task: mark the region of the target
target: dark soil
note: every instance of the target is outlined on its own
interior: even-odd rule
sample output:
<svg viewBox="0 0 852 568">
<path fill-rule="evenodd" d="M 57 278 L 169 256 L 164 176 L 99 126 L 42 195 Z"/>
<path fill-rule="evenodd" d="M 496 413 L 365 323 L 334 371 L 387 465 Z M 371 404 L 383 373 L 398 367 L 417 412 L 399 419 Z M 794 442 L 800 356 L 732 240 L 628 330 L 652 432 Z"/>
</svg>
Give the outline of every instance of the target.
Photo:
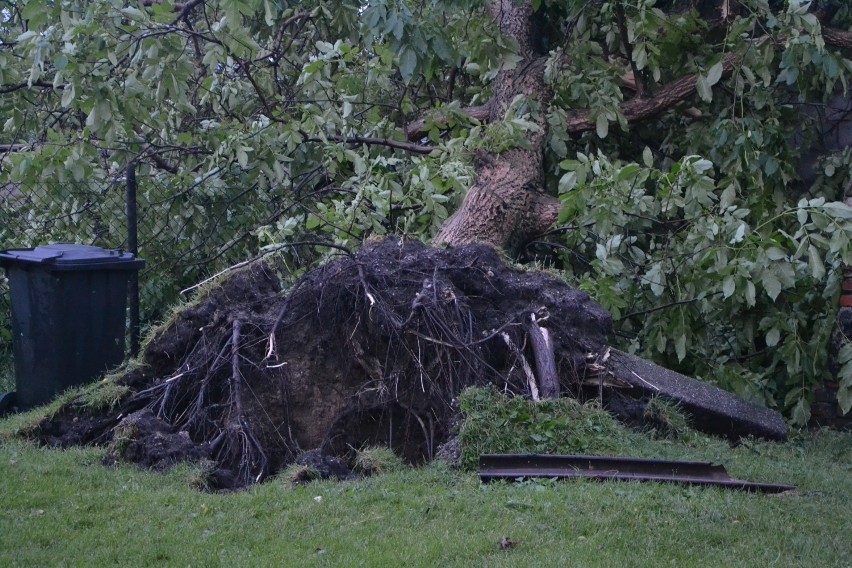
<svg viewBox="0 0 852 568">
<path fill-rule="evenodd" d="M 115 457 L 159 469 L 179 459 L 205 459 L 214 461 L 223 484 L 240 487 L 261 481 L 301 456 L 337 455 L 345 462 L 356 448 L 373 445 L 388 445 L 413 464 L 429 460 L 451 436 L 455 396 L 466 386 L 493 384 L 509 393 L 530 394 L 523 363 L 536 370 L 530 339 L 531 324 L 548 330 L 561 391 L 574 393 L 587 365 L 602 349 L 611 327 L 611 316 L 587 296 L 548 274 L 509 269 L 489 246 L 476 245 L 437 250 L 418 243 L 391 239 L 367 245 L 361 252 L 327 264 L 298 280 L 285 295 L 271 267 L 261 262 L 232 275 L 180 314 L 150 340 L 143 352 L 143 366 L 127 373 L 120 381 L 132 389 L 119 408 L 95 416 L 72 404 L 41 424 L 38 436 L 46 445 L 111 444 Z"/>
</svg>

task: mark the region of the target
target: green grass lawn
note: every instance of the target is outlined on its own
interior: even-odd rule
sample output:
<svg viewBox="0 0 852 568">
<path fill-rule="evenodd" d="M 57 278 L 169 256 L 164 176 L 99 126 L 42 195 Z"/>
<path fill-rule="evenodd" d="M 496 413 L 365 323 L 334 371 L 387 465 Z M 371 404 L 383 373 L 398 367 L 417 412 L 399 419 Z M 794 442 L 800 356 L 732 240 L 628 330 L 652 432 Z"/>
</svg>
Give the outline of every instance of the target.
<svg viewBox="0 0 852 568">
<path fill-rule="evenodd" d="M 7 436 L 22 420 L 0 420 L 0 467 L 0 566 L 162 566 L 755 566 L 852 567 L 852 435 L 833 432 L 816 433 L 785 444 L 753 442 L 732 449 L 723 441 L 695 435 L 687 442 L 654 441 L 636 434 L 636 454 L 662 456 L 723 462 L 734 478 L 799 485 L 795 492 L 772 496 L 717 489 L 634 483 L 577 481 L 480 484 L 475 473 L 455 471 L 440 463 L 352 482 L 317 482 L 293 488 L 281 478 L 236 494 L 207 494 L 192 488 L 199 471 L 185 464 L 162 476 L 130 466 L 101 466 L 103 450 L 89 447 L 64 451 L 44 449 Z M 504 550 L 499 544 L 507 536 L 517 545 Z"/>
</svg>

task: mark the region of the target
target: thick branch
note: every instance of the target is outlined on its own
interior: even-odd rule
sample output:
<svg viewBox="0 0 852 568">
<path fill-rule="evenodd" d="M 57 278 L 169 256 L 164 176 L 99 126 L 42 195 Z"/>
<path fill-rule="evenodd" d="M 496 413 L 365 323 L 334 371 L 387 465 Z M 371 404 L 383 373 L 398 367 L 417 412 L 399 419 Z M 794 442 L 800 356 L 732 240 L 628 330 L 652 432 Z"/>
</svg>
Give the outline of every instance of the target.
<svg viewBox="0 0 852 568">
<path fill-rule="evenodd" d="M 283 42 L 284 32 L 291 24 L 305 20 L 309 20 L 312 18 L 309 12 L 301 12 L 292 16 L 280 24 L 274 40 L 271 52 L 274 54 L 279 54 Z"/>
<path fill-rule="evenodd" d="M 676 80 L 660 88 L 653 97 L 641 98 L 639 79 L 634 72 L 635 87 L 639 96 L 623 104 L 620 109 L 627 122 L 635 122 L 649 118 L 695 96 L 698 75 L 690 75 Z M 825 44 L 840 49 L 852 49 L 852 32 L 823 26 L 822 33 Z M 569 133 L 580 133 L 593 130 L 595 125 L 587 111 L 577 111 L 569 115 L 566 128 Z M 739 54 L 729 54 L 723 61 L 723 78 L 731 73 L 739 60 Z M 406 129 L 406 134 L 411 140 L 422 134 L 425 126 L 425 120 L 420 119 Z M 485 106 L 468 109 L 472 116 L 481 120 L 479 114 L 489 107 Z"/>
<path fill-rule="evenodd" d="M 659 89 L 652 98 L 635 98 L 625 103 L 621 107 L 622 114 L 628 122 L 634 122 L 648 118 L 666 110 L 695 95 L 697 90 L 697 75 L 692 75 L 678 79 Z M 591 120 L 590 115 L 586 110 L 569 115 L 566 130 L 571 133 L 580 133 L 595 129 L 595 122 Z M 723 61 L 723 77 L 731 73 L 739 59 L 739 54 L 729 54 Z"/>
<path fill-rule="evenodd" d="M 353 144 L 380 145 L 419 154 L 429 154 L 439 149 L 432 146 L 426 146 L 400 141 L 390 139 L 370 137 L 329 135 L 325 138 L 328 140 L 341 143 Z M 326 141 L 320 138 L 315 137 L 305 140 L 312 142 L 319 142 Z"/>
<path fill-rule="evenodd" d="M 698 75 L 690 75 L 676 80 L 663 87 L 652 97 L 643 99 L 639 97 L 632 99 L 621 106 L 622 113 L 627 122 L 635 122 L 648 118 L 666 110 L 695 95 Z M 823 39 L 827 45 L 840 49 L 852 49 L 852 32 L 845 31 L 828 27 L 822 27 Z M 570 115 L 566 127 L 567 131 L 571 133 L 579 133 L 593 130 L 595 125 L 587 111 L 579 111 Z M 723 61 L 723 78 L 731 73 L 739 61 L 739 54 L 728 54 Z"/>
<path fill-rule="evenodd" d="M 852 32 L 842 30 L 834 28 L 824 27 L 823 26 L 822 31 L 823 38 L 826 44 L 841 49 L 852 49 Z"/>
<path fill-rule="evenodd" d="M 30 145 L 22 144 L 0 144 L 0 152 L 4 153 L 22 151 L 28 149 Z"/>
<path fill-rule="evenodd" d="M 46 88 L 53 89 L 53 84 L 41 81 L 31 83 L 25 82 L 0 87 L 0 94 L 10 93 L 22 89 L 32 87 Z"/>
<path fill-rule="evenodd" d="M 179 173 L 179 169 L 177 165 L 172 164 L 167 161 L 154 150 L 150 145 L 146 145 L 146 150 L 149 154 L 154 163 L 161 169 L 175 175 Z"/>
</svg>

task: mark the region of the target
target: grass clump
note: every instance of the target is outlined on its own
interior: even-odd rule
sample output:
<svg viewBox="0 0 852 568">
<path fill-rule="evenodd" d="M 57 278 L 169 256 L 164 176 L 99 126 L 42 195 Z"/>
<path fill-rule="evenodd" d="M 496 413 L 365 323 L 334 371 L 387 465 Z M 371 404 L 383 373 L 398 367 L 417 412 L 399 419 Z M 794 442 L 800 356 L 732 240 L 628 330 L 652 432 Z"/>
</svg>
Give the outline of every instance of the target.
<svg viewBox="0 0 852 568">
<path fill-rule="evenodd" d="M 282 479 L 289 485 L 304 485 L 321 479 L 321 473 L 315 467 L 308 465 L 297 464 L 293 463 L 286 467 L 279 476 Z"/>
<path fill-rule="evenodd" d="M 174 469 L 175 476 L 184 478 L 189 487 L 198 491 L 209 493 L 213 492 L 217 489 L 216 481 L 214 477 L 215 467 L 216 463 L 209 460 L 204 460 L 200 461 L 190 461 L 180 462 Z"/>
<path fill-rule="evenodd" d="M 52 418 L 69 407 L 81 408 L 93 415 L 114 410 L 133 392 L 131 388 L 120 383 L 120 379 L 129 371 L 141 365 L 137 360 L 130 359 L 97 382 L 71 387 L 56 395 L 50 402 L 20 413 L 9 415 L 0 428 L 0 440 L 18 436 L 27 438 L 31 437 L 45 419 Z M 0 393 L 15 389 L 14 374 L 10 367 L 5 370 L 0 366 Z M 3 378 L 8 371 L 9 376 L 8 380 Z"/>
<path fill-rule="evenodd" d="M 689 420 L 682 408 L 678 403 L 664 397 L 654 396 L 649 401 L 643 413 L 643 421 L 650 436 L 655 439 L 663 439 L 682 440 L 686 438 L 691 431 Z"/>
<path fill-rule="evenodd" d="M 491 453 L 612 454 L 630 446 L 630 432 L 599 406 L 589 404 L 585 405 L 569 398 L 541 400 L 537 402 L 519 397 L 507 397 L 491 388 L 469 388 L 462 392 L 459 399 L 463 420 L 460 435 L 462 450 L 461 466 L 468 470 L 477 468 L 479 455 Z"/>
<path fill-rule="evenodd" d="M 19 437 L 27 439 L 34 438 L 40 426 L 47 418 L 54 417 L 66 407 L 80 399 L 89 387 L 71 387 L 58 395 L 50 402 L 42 406 L 36 407 L 26 411 L 10 415 L 0 422 L 0 441 L 8 440 Z"/>
<path fill-rule="evenodd" d="M 112 439 L 108 445 L 108 449 L 111 455 L 120 458 L 124 458 L 131 444 L 139 439 L 142 435 L 135 422 L 126 420 L 119 423 L 114 429 Z"/>
<path fill-rule="evenodd" d="M 399 471 L 405 467 L 403 460 L 388 447 L 380 446 L 373 446 L 360 449 L 356 454 L 353 467 L 354 471 L 364 476 L 370 476 Z"/>
<path fill-rule="evenodd" d="M 94 384 L 84 390 L 75 403 L 90 412 L 95 413 L 110 411 L 116 408 L 132 391 L 128 386 L 119 384 L 114 381 L 106 379 L 102 381 Z"/>
<path fill-rule="evenodd" d="M 12 357 L 11 349 L 6 349 L 0 344 L 0 394 L 15 390 L 15 380 L 14 365 Z"/>
</svg>

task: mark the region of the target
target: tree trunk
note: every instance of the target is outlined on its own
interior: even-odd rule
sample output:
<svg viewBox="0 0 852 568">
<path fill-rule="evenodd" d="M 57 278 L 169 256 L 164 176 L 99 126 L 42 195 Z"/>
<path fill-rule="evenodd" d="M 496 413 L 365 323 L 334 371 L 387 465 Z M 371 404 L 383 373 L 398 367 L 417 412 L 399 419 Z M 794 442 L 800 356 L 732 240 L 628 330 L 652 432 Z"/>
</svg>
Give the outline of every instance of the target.
<svg viewBox="0 0 852 568">
<path fill-rule="evenodd" d="M 522 95 L 532 103 L 532 118 L 540 130 L 529 134 L 530 149 L 514 149 L 498 154 L 485 154 L 480 157 L 477 182 L 469 190 L 459 210 L 447 220 L 434 240 L 435 245 L 444 243 L 455 245 L 473 242 L 487 243 L 499 249 L 514 252 L 527 241 L 543 232 L 556 221 L 560 205 L 558 200 L 544 193 L 543 149 L 547 134 L 545 114 L 552 95 L 543 81 L 546 57 L 536 51 L 535 44 L 536 28 L 531 3 L 512 0 L 494 0 L 489 8 L 501 33 L 517 41 L 521 60 L 514 69 L 500 72 L 496 78 L 490 108 L 490 122 L 503 120 L 514 97 Z"/>
</svg>

